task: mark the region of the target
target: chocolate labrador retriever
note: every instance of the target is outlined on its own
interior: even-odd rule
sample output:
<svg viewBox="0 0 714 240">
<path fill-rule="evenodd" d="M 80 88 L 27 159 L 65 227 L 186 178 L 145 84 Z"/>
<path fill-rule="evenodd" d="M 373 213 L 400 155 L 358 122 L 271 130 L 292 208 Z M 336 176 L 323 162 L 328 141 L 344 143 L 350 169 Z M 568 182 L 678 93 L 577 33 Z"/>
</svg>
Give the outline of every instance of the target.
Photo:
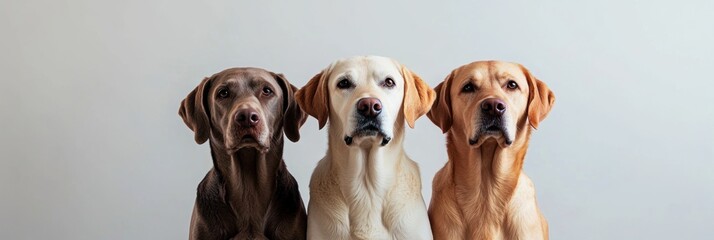
<svg viewBox="0 0 714 240">
<path fill-rule="evenodd" d="M 195 134 L 195 140 L 199 145 L 209 140 L 213 166 L 199 185 L 190 227 L 190 239 L 306 239 L 306 212 L 296 181 L 288 171 L 282 158 L 284 141 L 283 132 L 293 143 L 299 140 L 299 129 L 307 117 L 292 98 L 296 89 L 281 75 L 257 68 L 234 68 L 225 70 L 205 79 L 182 101 L 179 112 L 185 123 Z"/>
</svg>

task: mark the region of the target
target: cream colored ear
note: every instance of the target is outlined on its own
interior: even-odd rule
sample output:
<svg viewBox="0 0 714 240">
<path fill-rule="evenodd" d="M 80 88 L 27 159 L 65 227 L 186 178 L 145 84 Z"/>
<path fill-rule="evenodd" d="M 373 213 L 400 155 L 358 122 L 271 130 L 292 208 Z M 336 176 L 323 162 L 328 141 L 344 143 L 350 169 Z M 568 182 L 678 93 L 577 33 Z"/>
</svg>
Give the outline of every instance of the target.
<svg viewBox="0 0 714 240">
<path fill-rule="evenodd" d="M 414 128 L 415 122 L 419 117 L 427 113 L 431 107 L 435 97 L 435 92 L 417 75 L 410 70 L 403 66 L 401 66 L 401 72 L 405 82 L 405 91 L 403 105 L 403 110 L 406 121 L 411 128 Z"/>
<path fill-rule="evenodd" d="M 327 89 L 327 78 L 329 75 L 329 68 L 322 71 L 309 80 L 307 84 L 295 93 L 295 98 L 301 109 L 318 120 L 320 129 L 324 128 L 329 116 L 329 97 Z"/>
<path fill-rule="evenodd" d="M 529 123 L 535 130 L 543 119 L 544 120 L 550 111 L 555 101 L 555 97 L 552 91 L 548 88 L 546 84 L 535 77 L 524 66 L 520 65 L 523 72 L 527 79 L 529 87 L 529 99 L 527 111 Z"/>
</svg>

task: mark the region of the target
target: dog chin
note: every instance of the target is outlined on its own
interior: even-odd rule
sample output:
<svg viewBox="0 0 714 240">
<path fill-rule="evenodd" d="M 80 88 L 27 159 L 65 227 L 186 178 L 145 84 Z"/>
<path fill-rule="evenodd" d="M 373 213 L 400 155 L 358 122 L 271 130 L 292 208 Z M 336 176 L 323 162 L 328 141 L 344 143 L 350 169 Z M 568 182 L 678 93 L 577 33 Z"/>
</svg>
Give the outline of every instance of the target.
<svg viewBox="0 0 714 240">
<path fill-rule="evenodd" d="M 468 140 L 471 147 L 477 148 L 486 142 L 490 140 L 496 141 L 501 148 L 505 148 L 510 147 L 514 140 L 510 138 L 507 133 L 503 128 L 498 130 L 486 130 L 480 131 L 472 138 Z"/>
<path fill-rule="evenodd" d="M 344 140 L 346 145 L 350 146 L 354 144 L 359 145 L 360 140 L 380 140 L 381 138 L 380 146 L 385 146 L 390 142 L 392 138 L 381 130 L 369 129 L 365 129 L 361 130 L 354 131 L 351 135 L 345 135 Z"/>
<path fill-rule="evenodd" d="M 257 150 L 260 152 L 264 153 L 268 151 L 270 147 L 266 145 L 268 144 L 263 143 L 252 136 L 243 136 L 245 137 L 238 138 L 235 143 L 231 144 L 231 147 L 228 147 L 228 150 L 231 151 L 235 152 L 243 149 L 252 148 Z"/>
</svg>

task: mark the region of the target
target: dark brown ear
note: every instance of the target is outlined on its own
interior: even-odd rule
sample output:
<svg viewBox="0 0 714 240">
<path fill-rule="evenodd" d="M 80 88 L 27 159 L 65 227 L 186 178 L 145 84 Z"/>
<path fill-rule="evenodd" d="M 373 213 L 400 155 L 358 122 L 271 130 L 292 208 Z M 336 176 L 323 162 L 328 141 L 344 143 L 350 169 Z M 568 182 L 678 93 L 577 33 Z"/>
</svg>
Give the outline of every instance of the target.
<svg viewBox="0 0 714 240">
<path fill-rule="evenodd" d="M 320 129 L 324 128 L 329 116 L 329 98 L 327 90 L 327 78 L 329 75 L 329 68 L 319 73 L 309 80 L 306 85 L 296 92 L 295 97 L 299 105 L 304 111 L 318 120 Z"/>
<path fill-rule="evenodd" d="M 411 128 L 414 128 L 415 122 L 418 118 L 427 113 L 431 107 L 435 97 L 435 92 L 417 75 L 410 70 L 403 66 L 401 66 L 401 73 L 405 81 L 404 91 L 403 110 L 406 121 Z"/>
<path fill-rule="evenodd" d="M 284 116 L 283 120 L 284 132 L 287 137 L 290 141 L 295 142 L 299 141 L 300 137 L 299 130 L 301 126 L 305 123 L 307 116 L 300 108 L 295 100 L 294 95 L 297 90 L 297 88 L 288 82 L 284 75 L 272 73 L 274 77 L 281 87 L 283 92 L 284 99 L 283 104 Z"/>
<path fill-rule="evenodd" d="M 208 91 L 210 83 L 210 78 L 204 78 L 200 84 L 192 91 L 188 95 L 181 103 L 179 114 L 182 118 L 184 122 L 195 134 L 195 140 L 198 144 L 202 144 L 208 140 L 210 132 L 210 123 L 205 99 L 206 92 Z"/>
<path fill-rule="evenodd" d="M 529 123 L 535 130 L 543 119 L 544 120 L 550 111 L 555 101 L 555 97 L 552 91 L 548 88 L 546 84 L 538 79 L 530 73 L 531 72 L 521 65 L 522 70 L 527 79 L 529 88 L 529 99 L 527 111 Z"/>
<path fill-rule="evenodd" d="M 435 89 L 436 93 L 436 99 L 431 109 L 427 115 L 431 121 L 441 129 L 444 134 L 451 128 L 452 124 L 451 99 L 450 92 L 451 84 L 454 73 L 454 71 L 447 76 L 443 82 L 438 85 Z"/>
</svg>

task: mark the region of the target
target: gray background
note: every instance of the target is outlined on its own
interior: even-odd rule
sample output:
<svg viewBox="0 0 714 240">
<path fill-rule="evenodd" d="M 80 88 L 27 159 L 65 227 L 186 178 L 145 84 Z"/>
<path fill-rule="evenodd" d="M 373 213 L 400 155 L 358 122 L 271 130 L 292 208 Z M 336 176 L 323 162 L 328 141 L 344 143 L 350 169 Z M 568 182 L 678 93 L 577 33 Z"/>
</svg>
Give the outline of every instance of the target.
<svg viewBox="0 0 714 240">
<path fill-rule="evenodd" d="M 0 2 L 0 224 L 0 239 L 186 239 L 196 186 L 211 165 L 208 145 L 196 145 L 191 132 L 176 114 L 180 102 L 204 77 L 232 66 L 257 66 L 284 73 L 295 86 L 303 86 L 308 79 L 335 59 L 355 55 L 376 54 L 398 59 L 435 87 L 455 67 L 475 60 L 496 59 L 521 62 L 550 86 L 557 96 L 556 106 L 533 137 L 524 169 L 536 184 L 539 204 L 550 224 L 551 239 L 705 239 L 714 225 L 714 84 L 713 75 L 714 10 L 713 1 L 485 1 L 428 3 L 383 1 L 352 3 L 321 2 L 211 1 L 41 1 L 7 0 Z M 407 133 L 406 152 L 421 165 L 425 200 L 430 201 L 431 179 L 446 159 L 443 135 L 425 116 Z M 285 145 L 287 166 L 300 183 L 305 202 L 309 200 L 307 185 L 313 168 L 326 149 L 326 130 L 319 131 L 312 117 L 302 129 L 302 141 Z"/>
</svg>

